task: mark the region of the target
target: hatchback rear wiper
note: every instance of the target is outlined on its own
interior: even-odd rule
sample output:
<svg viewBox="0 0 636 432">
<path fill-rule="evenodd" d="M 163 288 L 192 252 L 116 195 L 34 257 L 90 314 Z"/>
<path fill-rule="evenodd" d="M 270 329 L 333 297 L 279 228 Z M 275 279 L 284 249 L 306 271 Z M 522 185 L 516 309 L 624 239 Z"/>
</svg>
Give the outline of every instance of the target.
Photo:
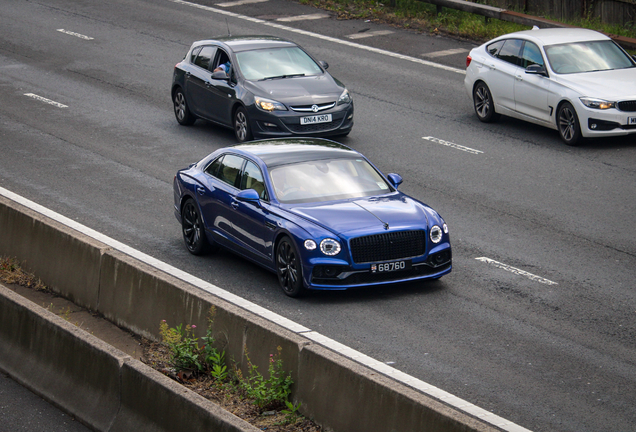
<svg viewBox="0 0 636 432">
<path fill-rule="evenodd" d="M 261 81 L 267 80 L 280 79 L 296 77 L 301 77 L 306 75 L 304 73 L 300 73 L 298 74 L 283 75 L 277 76 L 267 77 L 260 80 Z"/>
</svg>

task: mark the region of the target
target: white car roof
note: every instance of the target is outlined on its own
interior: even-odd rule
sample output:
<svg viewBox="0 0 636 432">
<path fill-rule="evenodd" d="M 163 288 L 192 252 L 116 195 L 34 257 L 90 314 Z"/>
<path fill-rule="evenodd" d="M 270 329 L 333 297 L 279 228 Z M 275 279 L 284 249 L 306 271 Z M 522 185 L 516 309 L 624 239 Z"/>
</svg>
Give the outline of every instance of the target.
<svg viewBox="0 0 636 432">
<path fill-rule="evenodd" d="M 536 29 L 517 32 L 508 34 L 497 39 L 514 37 L 518 36 L 524 39 L 532 40 L 540 45 L 549 45 L 576 42 L 604 40 L 610 40 L 609 37 L 599 32 L 587 29 L 577 28 L 549 28 L 545 29 Z"/>
</svg>

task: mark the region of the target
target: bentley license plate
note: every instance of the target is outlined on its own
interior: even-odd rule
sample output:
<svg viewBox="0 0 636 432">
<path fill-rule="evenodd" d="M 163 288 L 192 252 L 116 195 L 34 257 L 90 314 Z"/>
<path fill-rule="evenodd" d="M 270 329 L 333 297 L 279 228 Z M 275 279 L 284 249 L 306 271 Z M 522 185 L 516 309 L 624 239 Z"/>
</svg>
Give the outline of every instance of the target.
<svg viewBox="0 0 636 432">
<path fill-rule="evenodd" d="M 300 124 L 303 125 L 332 122 L 332 115 L 330 114 L 321 114 L 323 115 L 318 115 L 303 117 L 300 118 Z"/>
<path fill-rule="evenodd" d="M 398 261 L 382 263 L 374 264 L 371 265 L 371 273 L 381 273 L 398 271 L 407 270 L 411 268 L 411 260 L 404 260 L 402 261 Z"/>
</svg>

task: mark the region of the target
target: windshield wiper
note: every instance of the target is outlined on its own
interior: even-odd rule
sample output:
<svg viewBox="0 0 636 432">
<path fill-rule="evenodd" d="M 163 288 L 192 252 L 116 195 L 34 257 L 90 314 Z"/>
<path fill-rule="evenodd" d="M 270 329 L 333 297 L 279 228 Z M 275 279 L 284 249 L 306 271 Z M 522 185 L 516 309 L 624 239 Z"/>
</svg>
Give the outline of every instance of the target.
<svg viewBox="0 0 636 432">
<path fill-rule="evenodd" d="M 306 75 L 304 73 L 300 73 L 298 74 L 283 75 L 277 76 L 267 77 L 260 80 L 260 81 L 278 79 L 282 79 L 296 77 L 301 77 Z"/>
</svg>

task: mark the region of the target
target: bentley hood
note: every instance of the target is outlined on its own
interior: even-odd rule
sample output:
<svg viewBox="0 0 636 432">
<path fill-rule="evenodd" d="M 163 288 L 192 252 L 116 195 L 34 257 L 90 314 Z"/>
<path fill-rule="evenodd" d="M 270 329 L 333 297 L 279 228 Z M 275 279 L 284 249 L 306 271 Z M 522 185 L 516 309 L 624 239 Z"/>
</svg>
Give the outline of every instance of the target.
<svg viewBox="0 0 636 432">
<path fill-rule="evenodd" d="M 358 231 L 368 234 L 370 230 L 380 232 L 405 228 L 412 229 L 426 229 L 428 225 L 428 218 L 426 207 L 417 201 L 402 194 L 392 194 L 387 196 L 364 198 L 341 202 L 331 202 L 327 204 L 314 204 L 310 206 L 293 206 L 290 211 L 323 227 L 340 235 L 349 236 L 355 236 Z"/>
</svg>

